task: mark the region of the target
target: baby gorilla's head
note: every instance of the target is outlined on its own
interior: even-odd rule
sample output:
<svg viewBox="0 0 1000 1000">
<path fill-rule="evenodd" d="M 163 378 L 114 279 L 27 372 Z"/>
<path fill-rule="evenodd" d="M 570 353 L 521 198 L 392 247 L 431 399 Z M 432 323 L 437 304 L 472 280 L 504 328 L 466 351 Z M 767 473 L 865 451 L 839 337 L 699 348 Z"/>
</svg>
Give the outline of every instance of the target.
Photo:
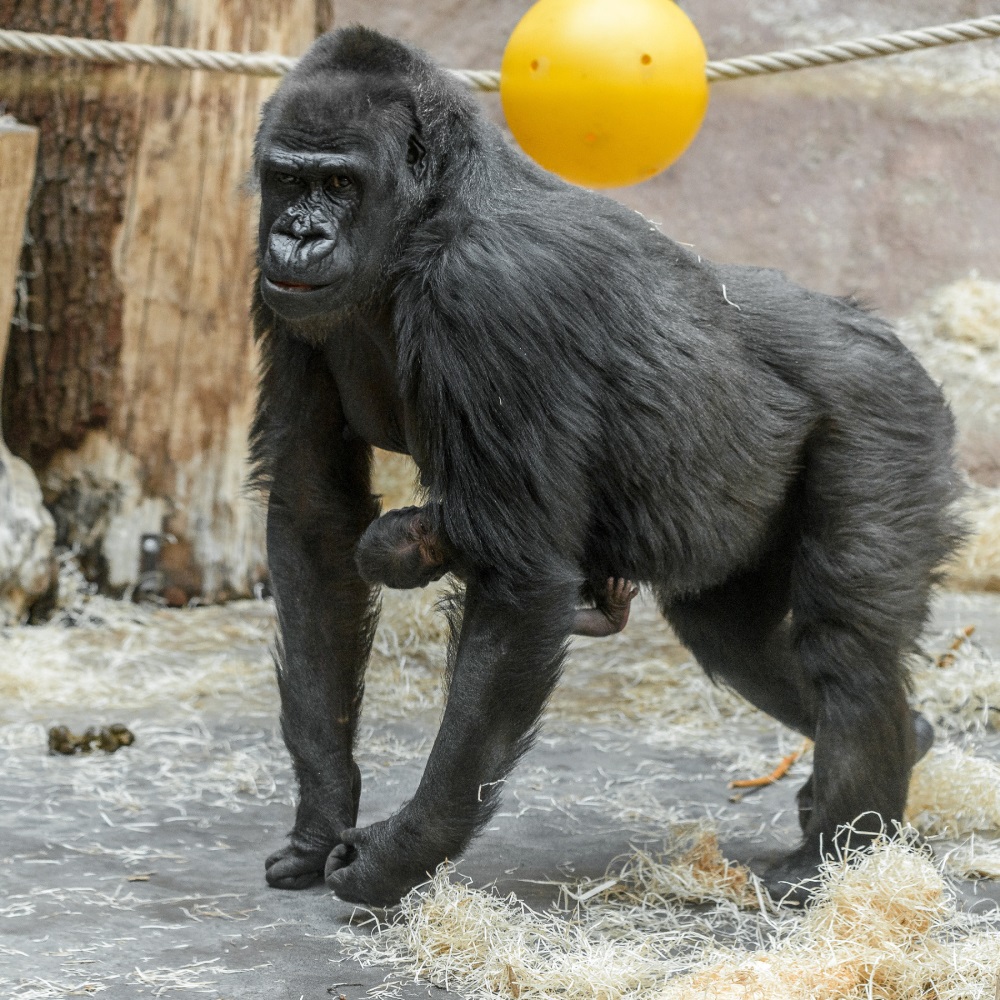
<svg viewBox="0 0 1000 1000">
<path fill-rule="evenodd" d="M 407 589 L 423 587 L 444 575 L 447 570 L 443 549 L 428 525 L 423 507 L 408 507 L 387 512 L 371 523 L 359 540 L 355 553 L 355 561 L 361 577 L 370 584 L 379 584 L 396 589 Z"/>
</svg>

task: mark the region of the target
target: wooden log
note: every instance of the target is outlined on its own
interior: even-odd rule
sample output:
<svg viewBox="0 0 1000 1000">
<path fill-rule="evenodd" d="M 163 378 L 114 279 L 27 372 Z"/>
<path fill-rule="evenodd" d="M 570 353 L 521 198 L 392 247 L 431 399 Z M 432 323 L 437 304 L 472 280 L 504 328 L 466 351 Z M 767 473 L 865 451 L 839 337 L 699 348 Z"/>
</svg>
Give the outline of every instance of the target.
<svg viewBox="0 0 1000 1000">
<path fill-rule="evenodd" d="M 0 626 L 23 620 L 32 602 L 48 590 L 53 579 L 53 551 L 55 529 L 52 517 L 43 505 L 41 491 L 31 468 L 22 460 L 12 455 L 0 434 Z M 2 371 L 9 329 L 13 317 L 26 214 L 34 175 L 38 138 L 37 130 L 17 123 L 11 116 L 0 117 L 0 376 Z"/>
<path fill-rule="evenodd" d="M 247 430 L 253 405 L 256 359 L 248 319 L 256 205 L 246 186 L 259 107 L 276 85 L 274 80 L 179 70 L 110 67 L 7 56 L 0 63 L 0 90 L 12 111 L 41 127 L 39 178 L 28 225 L 34 242 L 23 266 L 30 283 L 29 317 L 36 331 L 13 330 L 2 414 L 12 448 L 35 466 L 58 525 L 59 542 L 79 548 L 88 574 L 114 593 L 139 582 L 141 540 L 154 535 L 161 546 L 155 584 L 173 595 L 217 597 L 248 593 L 265 572 L 262 516 L 244 493 Z M 200 48 L 299 54 L 333 21 L 330 0 L 174 0 L 75 0 L 51 5 L 0 0 L 0 21 L 5 27 Z"/>
</svg>

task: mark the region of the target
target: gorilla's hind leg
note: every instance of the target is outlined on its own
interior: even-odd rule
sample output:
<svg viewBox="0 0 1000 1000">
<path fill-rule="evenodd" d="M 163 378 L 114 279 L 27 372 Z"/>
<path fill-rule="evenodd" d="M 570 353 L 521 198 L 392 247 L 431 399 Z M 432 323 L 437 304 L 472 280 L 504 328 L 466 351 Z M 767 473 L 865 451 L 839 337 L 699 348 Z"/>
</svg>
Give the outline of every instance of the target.
<svg viewBox="0 0 1000 1000">
<path fill-rule="evenodd" d="M 879 612 L 872 621 L 863 602 L 855 610 L 851 598 L 813 575 L 809 541 L 770 551 L 757 568 L 737 575 L 721 585 L 666 605 L 664 615 L 710 677 L 726 683 L 772 717 L 816 742 L 814 774 L 806 783 L 800 801 L 804 837 L 802 846 L 763 874 L 772 895 L 805 902 L 807 890 L 789 894 L 790 886 L 814 876 L 824 850 L 832 849 L 837 828 L 867 814 L 856 827 L 864 835 L 876 834 L 884 824 L 902 816 L 910 767 L 916 756 L 918 735 L 926 750 L 932 736 L 925 720 L 915 721 L 907 704 L 898 630 L 885 627 Z M 914 593 L 906 627 L 915 634 L 922 614 L 921 593 Z"/>
<path fill-rule="evenodd" d="M 912 765 L 933 736 L 922 719 L 917 723 L 907 703 L 908 680 L 903 655 L 914 645 L 926 619 L 933 568 L 947 549 L 947 524 L 940 484 L 920 463 L 905 465 L 897 454 L 890 460 L 860 450 L 849 435 L 832 434 L 814 443 L 806 464 L 807 489 L 802 534 L 797 546 L 791 575 L 792 639 L 794 651 L 816 693 L 815 744 L 811 810 L 807 788 L 802 796 L 803 845 L 764 875 L 771 893 L 779 898 L 796 883 L 813 877 L 823 855 L 846 847 L 857 848 L 902 821 Z M 792 897 L 804 901 L 809 891 L 797 888 Z"/>
<path fill-rule="evenodd" d="M 720 585 L 664 605 L 664 613 L 676 633 L 711 678 L 728 685 L 760 709 L 792 729 L 812 739 L 815 732 L 815 693 L 792 649 L 788 622 L 791 546 L 770 551 L 758 567 L 735 576 Z"/>
<path fill-rule="evenodd" d="M 914 734 L 914 763 L 919 762 L 927 754 L 934 743 L 935 737 L 933 726 L 927 718 L 915 709 L 911 711 Z M 809 825 L 813 808 L 814 790 L 814 776 L 810 776 L 799 789 L 796 796 L 799 823 L 802 830 L 806 831 Z"/>
</svg>

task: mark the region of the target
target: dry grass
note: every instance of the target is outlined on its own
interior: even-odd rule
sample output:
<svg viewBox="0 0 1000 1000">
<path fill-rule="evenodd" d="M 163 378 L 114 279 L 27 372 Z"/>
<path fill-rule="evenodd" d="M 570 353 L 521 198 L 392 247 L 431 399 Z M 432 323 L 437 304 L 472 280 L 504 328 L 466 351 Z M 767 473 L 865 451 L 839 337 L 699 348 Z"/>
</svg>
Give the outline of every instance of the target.
<svg viewBox="0 0 1000 1000">
<path fill-rule="evenodd" d="M 608 879 L 563 885 L 562 907 L 543 913 L 532 911 L 514 896 L 473 889 L 444 865 L 429 884 L 408 895 L 391 922 L 380 924 L 374 936 L 356 936 L 348 930 L 339 936 L 347 951 L 365 964 L 377 964 L 461 993 L 516 998 L 552 997 L 611 998 L 646 995 L 667 977 L 715 951 L 714 916 L 700 915 L 682 905 L 686 901 L 716 900 L 734 914 L 733 895 L 743 904 L 746 873 L 722 862 L 710 833 L 686 830 L 673 845 L 678 857 L 673 863 L 641 854 L 625 860 Z M 386 992 L 393 993 L 399 978 L 392 978 Z"/>
<path fill-rule="evenodd" d="M 1000 965 L 998 924 L 957 912 L 936 865 L 903 844 L 882 845 L 855 867 L 831 865 L 823 901 L 805 916 L 772 911 L 749 872 L 724 858 L 710 826 L 676 826 L 684 803 L 659 801 L 653 790 L 662 777 L 653 762 L 627 779 L 561 794 L 543 764 L 528 762 L 520 773 L 591 830 L 608 826 L 674 830 L 661 852 L 636 851 L 613 864 L 605 878 L 562 885 L 560 908 L 540 913 L 509 897 L 478 891 L 445 872 L 405 903 L 397 919 L 374 935 L 352 939 L 351 948 L 405 977 L 426 979 L 466 993 L 521 998 L 576 997 L 681 1000 L 692 998 L 879 997 L 885 1000 L 990 1000 Z M 67 609 L 62 624 L 0 631 L 0 745 L 8 778 L 26 789 L 23 813 L 36 819 L 73 802 L 92 803 L 141 834 L 152 803 L 190 810 L 192 803 L 240 811 L 268 801 L 291 802 L 293 790 L 284 751 L 274 730 L 277 702 L 268 644 L 274 625 L 273 607 L 263 601 L 184 611 L 146 609 L 85 596 Z M 554 741 L 578 738 L 581 727 L 612 748 L 615 740 L 682 754 L 693 747 L 718 759 L 719 772 L 762 773 L 800 742 L 731 693 L 708 683 L 647 602 L 639 602 L 626 633 L 608 640 L 577 640 L 545 724 Z M 937 723 L 940 744 L 914 774 L 910 819 L 930 840 L 942 866 L 965 877 L 1000 876 L 1000 766 L 971 748 L 1000 726 L 1000 683 L 993 659 L 974 639 L 961 644 L 948 668 L 936 664 L 955 638 L 949 631 L 933 637 L 915 664 L 916 701 Z M 368 679 L 365 721 L 421 718 L 429 726 L 440 707 L 446 625 L 430 594 L 387 594 Z M 120 719 L 136 729 L 137 744 L 109 757 L 44 758 L 45 724 L 102 723 Z M 421 757 L 427 745 L 393 740 L 367 727 L 362 740 L 362 763 L 370 782 L 381 768 Z M 225 969 L 194 967 L 139 970 L 127 981 L 154 989 L 206 989 Z M 133 870 L 166 861 L 167 853 L 141 843 L 121 856 Z M 238 741 L 213 734 L 213 719 L 235 715 L 253 722 Z M 137 904 L 124 892 L 106 898 L 93 893 L 74 902 L 87 911 Z M 59 996 L 86 983 L 24 983 L 24 996 Z M 40 902 L 30 894 L 6 900 L 0 916 L 26 915 Z M 203 905 L 234 919 L 239 905 L 205 899 Z M 99 842 L 76 841 L 67 850 L 102 852 Z M 809 772 L 807 759 L 792 768 L 799 778 Z M 505 808 L 518 808 L 514 790 Z"/>
<path fill-rule="evenodd" d="M 156 609 L 92 596 L 74 612 L 72 627 L 59 620 L 41 626 L 0 629 L 0 721 L 61 719 L 82 712 L 137 711 L 164 707 L 188 716 L 237 708 L 241 714 L 277 715 L 277 694 L 270 648 L 275 628 L 274 607 L 270 601 L 242 601 L 223 606 L 183 609 Z M 446 622 L 435 610 L 435 594 L 423 593 L 416 599 L 389 592 L 372 659 L 367 705 L 383 707 L 392 718 L 440 703 Z"/>
<path fill-rule="evenodd" d="M 963 878 L 976 879 L 1000 879 L 1000 763 L 952 746 L 935 749 L 915 768 L 909 791 L 907 819 L 930 839 L 947 870 Z"/>
<path fill-rule="evenodd" d="M 992 760 L 974 755 L 953 747 L 935 749 L 915 768 L 909 796 L 908 817 L 923 833 L 948 837 L 958 837 L 981 831 L 993 831 L 1000 835 L 1000 764 Z"/>
<path fill-rule="evenodd" d="M 931 719 L 937 729 L 948 734 L 971 733 L 1000 728 L 1000 670 L 992 654 L 973 637 L 952 650 L 957 633 L 943 633 L 929 637 L 924 644 L 926 654 L 915 658 L 911 664 L 914 687 L 914 704 Z M 942 655 L 948 655 L 947 666 L 938 666 Z"/>
<path fill-rule="evenodd" d="M 957 419 L 959 435 L 959 455 L 974 484 L 966 505 L 972 537 L 949 567 L 949 587 L 973 590 L 1000 590 L 1000 391 L 1000 283 L 972 276 L 941 288 L 931 296 L 920 312 L 900 325 L 900 335 L 918 355 L 934 377 L 941 382 Z"/>
<path fill-rule="evenodd" d="M 992 1000 L 1000 972 L 1000 939 L 995 922 L 958 911 L 941 873 L 927 856 L 902 841 L 880 842 L 873 849 L 827 864 L 817 902 L 803 915 L 760 908 L 746 876 L 723 861 L 709 832 L 703 831 L 672 857 L 632 859 L 604 885 L 566 885 L 564 896 L 573 905 L 538 914 L 514 898 L 471 888 L 446 868 L 404 900 L 398 913 L 369 936 L 343 933 L 340 940 L 359 961 L 397 969 L 382 992 L 399 995 L 402 974 L 465 994 L 527 1000 L 561 998 L 604 1000 L 843 1000 L 876 996 L 882 1000 Z M 684 903 L 712 899 L 714 907 L 693 910 Z"/>
<path fill-rule="evenodd" d="M 664 1000 L 683 1000 L 709 996 L 721 1000 L 836 1000 L 877 996 L 881 1000 L 993 1000 L 1000 973 L 1000 938 L 995 925 L 957 911 L 946 882 L 927 856 L 898 842 L 882 844 L 854 859 L 829 863 L 817 901 L 798 923 L 782 925 L 766 949 L 726 956 L 673 981 L 658 995 Z"/>
</svg>

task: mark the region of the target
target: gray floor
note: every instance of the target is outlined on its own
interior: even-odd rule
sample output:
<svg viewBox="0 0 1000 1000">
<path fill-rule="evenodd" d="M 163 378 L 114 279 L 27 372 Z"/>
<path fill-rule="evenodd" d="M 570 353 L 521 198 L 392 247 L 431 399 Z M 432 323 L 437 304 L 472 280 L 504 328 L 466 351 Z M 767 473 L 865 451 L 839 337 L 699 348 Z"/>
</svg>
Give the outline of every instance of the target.
<svg viewBox="0 0 1000 1000">
<path fill-rule="evenodd" d="M 353 908 L 336 900 L 321 886 L 298 893 L 269 890 L 262 879 L 262 858 L 281 841 L 291 819 L 289 775 L 272 719 L 253 714 L 193 720 L 187 741 L 183 719 L 168 724 L 152 715 L 137 719 L 152 735 L 110 758 L 54 758 L 31 748 L 9 748 L 0 781 L 2 864 L 0 868 L 0 995 L 27 999 L 99 993 L 109 999 L 190 992 L 217 998 L 357 998 L 384 979 L 386 970 L 364 969 L 341 957 L 335 935 L 351 921 Z M 482 885 L 494 881 L 536 906 L 548 904 L 556 890 L 539 882 L 569 874 L 600 876 L 612 859 L 651 832 L 610 819 L 588 795 L 594 788 L 624 787 L 641 776 L 643 792 L 677 804 L 677 817 L 711 815 L 718 823 L 728 855 L 743 860 L 770 851 L 794 837 L 793 795 L 798 782 L 781 783 L 733 804 L 717 759 L 692 747 L 681 753 L 630 740 L 629 733 L 580 725 L 548 732 L 506 787 L 503 811 L 465 857 L 460 871 Z M 375 750 L 366 755 L 362 822 L 385 816 L 413 789 L 422 762 L 391 747 L 426 746 L 436 719 L 431 711 L 414 720 L 379 728 Z M 1000 599 L 957 596 L 946 599 L 936 613 L 941 625 L 978 623 L 980 639 L 1000 653 Z M 206 776 L 219 758 L 241 762 L 249 777 L 243 797 L 218 794 Z M 1000 898 L 995 885 L 965 886 L 968 901 Z M 199 788 L 204 779 L 205 791 L 196 798 L 164 792 L 165 787 Z M 404 997 L 443 992 L 409 984 Z M 254 794 L 253 781 L 273 780 L 276 784 Z M 136 804 L 121 803 L 123 790 Z"/>
</svg>

